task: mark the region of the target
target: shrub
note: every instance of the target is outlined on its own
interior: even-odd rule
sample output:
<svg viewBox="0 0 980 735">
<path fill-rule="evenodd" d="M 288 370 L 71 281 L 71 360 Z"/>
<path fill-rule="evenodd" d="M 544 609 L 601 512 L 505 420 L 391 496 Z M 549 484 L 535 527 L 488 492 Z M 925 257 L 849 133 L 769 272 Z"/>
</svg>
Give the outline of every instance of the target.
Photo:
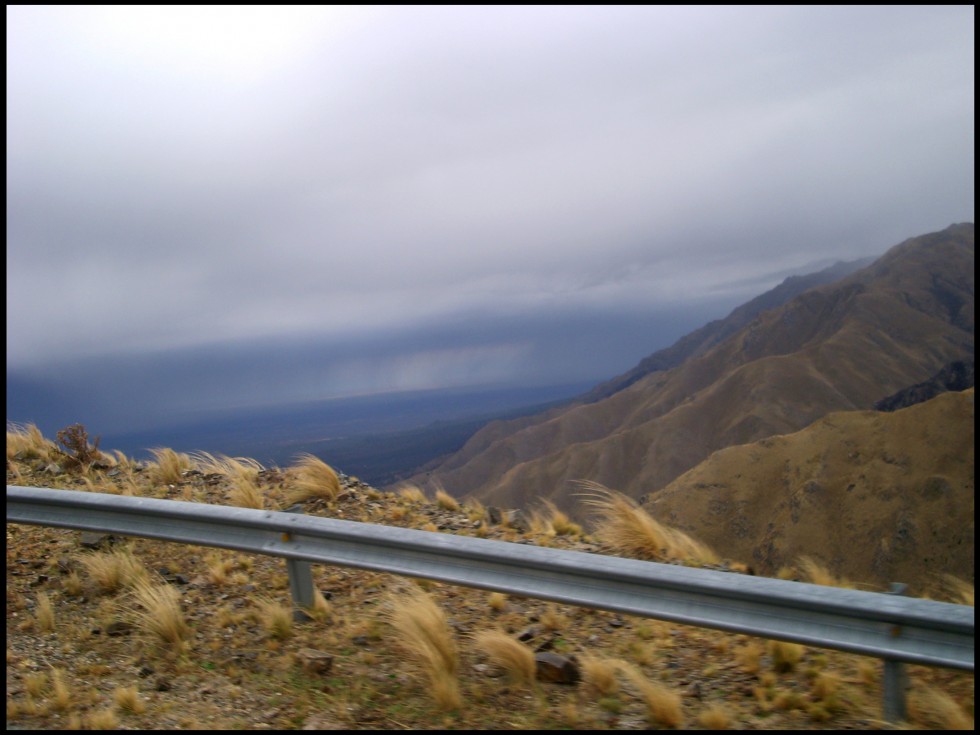
<svg viewBox="0 0 980 735">
<path fill-rule="evenodd" d="M 73 424 L 57 432 L 57 442 L 65 448 L 57 450 L 64 457 L 69 468 L 76 469 L 87 467 L 102 456 L 98 449 L 100 438 L 96 437 L 93 444 L 89 445 L 87 432 L 82 424 Z"/>
<path fill-rule="evenodd" d="M 330 502 L 335 501 L 341 491 L 339 477 L 332 467 L 313 455 L 309 454 L 302 454 L 298 456 L 296 464 L 291 468 L 292 485 L 287 495 L 287 503 L 292 504 L 302 502 L 311 498 L 322 498 Z"/>
<path fill-rule="evenodd" d="M 618 553 L 638 558 L 657 561 L 672 560 L 691 561 L 701 563 L 718 563 L 718 557 L 710 548 L 681 532 L 667 527 L 655 520 L 631 498 L 591 481 L 582 481 L 581 485 L 593 492 L 586 494 L 585 503 L 596 509 L 599 519 L 594 534 Z"/>
<path fill-rule="evenodd" d="M 389 599 L 383 617 L 398 634 L 398 643 L 405 651 L 423 670 L 428 678 L 433 698 L 440 707 L 447 710 L 461 706 L 461 698 L 457 676 L 458 664 L 457 649 L 444 612 L 425 592 L 414 587 L 400 595 Z"/>
<path fill-rule="evenodd" d="M 533 687 L 536 681 L 536 665 L 535 654 L 529 647 L 502 631 L 493 630 L 477 632 L 473 637 L 473 642 L 476 648 L 483 652 L 493 663 L 505 670 L 510 678 L 515 682 L 526 684 Z"/>
</svg>

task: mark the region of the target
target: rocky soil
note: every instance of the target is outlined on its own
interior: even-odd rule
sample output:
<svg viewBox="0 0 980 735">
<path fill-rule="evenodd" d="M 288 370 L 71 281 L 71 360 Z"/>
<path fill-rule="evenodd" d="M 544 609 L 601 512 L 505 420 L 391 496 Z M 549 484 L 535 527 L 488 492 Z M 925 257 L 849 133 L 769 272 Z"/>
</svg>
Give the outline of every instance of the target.
<svg viewBox="0 0 980 735">
<path fill-rule="evenodd" d="M 666 623 L 345 568 L 314 567 L 315 581 L 327 603 L 284 631 L 273 628 L 270 603 L 290 604 L 284 560 L 147 540 L 91 536 L 74 531 L 7 524 L 7 729 L 644 729 L 669 725 L 694 729 L 888 729 L 881 717 L 881 665 L 877 660 L 808 648 L 794 665 L 779 667 L 765 641 Z M 481 508 L 450 508 L 448 503 L 382 492 L 342 475 L 343 491 L 335 501 L 310 500 L 303 509 L 309 514 L 603 553 L 601 541 L 573 531 L 560 536 L 539 519 L 529 524 L 503 511 L 498 517 Z M 459 650 L 460 707 L 443 712 L 433 700 L 427 678 L 404 652 L 381 613 L 389 597 L 413 584 L 423 587 L 446 613 Z M 133 605 L 129 592 L 103 592 L 81 561 L 85 556 L 128 547 L 154 576 L 175 588 L 191 632 L 184 652 L 160 650 L 125 613 Z M 180 482 L 160 483 L 131 463 L 75 475 L 8 457 L 8 484 L 134 493 L 228 505 L 229 479 L 221 475 L 187 471 Z M 973 727 L 973 676 L 911 665 L 912 706 L 906 728 Z M 503 629 L 539 652 L 538 682 L 533 686 L 511 680 L 471 644 L 474 632 Z M 679 698 L 679 721 L 661 720 L 629 677 L 603 681 L 586 664 L 597 659 L 626 661 Z M 282 470 L 260 472 L 259 485 L 269 507 L 279 507 L 289 478 Z M 45 624 L 45 599 L 50 601 L 54 625 Z"/>
</svg>

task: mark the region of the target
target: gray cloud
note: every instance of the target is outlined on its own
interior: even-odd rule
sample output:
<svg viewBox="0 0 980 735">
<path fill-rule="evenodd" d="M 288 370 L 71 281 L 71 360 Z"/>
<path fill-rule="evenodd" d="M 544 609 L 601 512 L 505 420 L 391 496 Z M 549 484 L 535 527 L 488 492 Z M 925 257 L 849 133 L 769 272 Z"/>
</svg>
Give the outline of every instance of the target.
<svg viewBox="0 0 980 735">
<path fill-rule="evenodd" d="M 190 350 L 279 338 L 362 346 L 397 333 L 417 334 L 454 320 L 476 324 L 600 313 L 634 314 L 739 302 L 772 285 L 765 276 L 819 260 L 879 253 L 902 239 L 973 218 L 973 7 L 762 8 L 556 7 L 258 8 L 8 6 L 8 369 L 29 370 L 88 357 Z M 550 363 L 538 342 L 514 335 L 463 345 L 457 342 L 411 345 L 383 359 L 366 351 L 332 367 L 331 380 L 354 391 L 469 378 L 475 381 L 534 374 Z M 638 320 L 623 317 L 621 340 L 636 343 Z"/>
</svg>

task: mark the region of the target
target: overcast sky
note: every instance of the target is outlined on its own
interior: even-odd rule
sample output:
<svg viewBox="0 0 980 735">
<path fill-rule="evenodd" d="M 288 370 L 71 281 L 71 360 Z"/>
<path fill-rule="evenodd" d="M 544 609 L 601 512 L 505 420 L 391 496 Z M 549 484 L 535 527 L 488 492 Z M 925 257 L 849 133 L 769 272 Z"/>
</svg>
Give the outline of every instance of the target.
<svg viewBox="0 0 980 735">
<path fill-rule="evenodd" d="M 777 284 L 786 273 L 825 261 L 879 254 L 899 241 L 974 218 L 974 7 L 683 7 L 7 6 L 7 371 L 42 374 L 59 366 L 111 359 L 119 366 L 162 356 L 196 376 L 195 360 L 304 344 L 333 357 L 303 361 L 302 374 L 279 373 L 278 387 L 251 381 L 248 391 L 298 399 L 352 392 L 519 379 L 574 350 L 570 338 L 549 359 L 535 332 L 588 315 L 613 352 L 619 322 L 622 371 L 660 346 L 636 339 L 641 318 L 693 328 L 676 314 L 717 316 L 708 307 L 737 304 Z"/>
</svg>

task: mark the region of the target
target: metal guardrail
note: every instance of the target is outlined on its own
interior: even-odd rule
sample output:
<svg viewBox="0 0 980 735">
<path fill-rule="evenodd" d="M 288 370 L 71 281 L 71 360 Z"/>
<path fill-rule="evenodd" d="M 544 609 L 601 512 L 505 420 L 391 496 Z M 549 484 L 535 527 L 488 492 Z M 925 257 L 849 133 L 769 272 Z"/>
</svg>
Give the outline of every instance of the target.
<svg viewBox="0 0 980 735">
<path fill-rule="evenodd" d="M 297 605 L 311 608 L 314 595 L 310 563 L 334 564 L 415 577 L 512 594 L 877 657 L 885 661 L 885 716 L 893 721 L 904 717 L 903 662 L 974 671 L 974 609 L 967 606 L 881 593 L 851 590 L 558 549 L 297 514 L 168 500 L 7 485 L 7 522 L 97 531 L 284 557 L 288 563 L 292 596 Z"/>
</svg>

